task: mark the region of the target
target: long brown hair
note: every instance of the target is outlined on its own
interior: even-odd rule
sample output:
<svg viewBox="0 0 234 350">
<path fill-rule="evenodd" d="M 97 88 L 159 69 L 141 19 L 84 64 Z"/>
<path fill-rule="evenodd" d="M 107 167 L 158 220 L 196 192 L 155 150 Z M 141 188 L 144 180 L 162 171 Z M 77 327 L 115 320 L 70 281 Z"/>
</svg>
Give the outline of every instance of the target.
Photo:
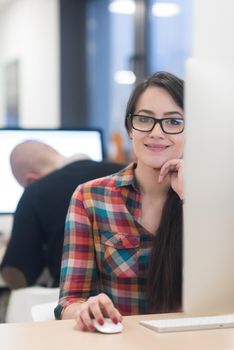
<svg viewBox="0 0 234 350">
<path fill-rule="evenodd" d="M 183 215 L 182 202 L 176 193 L 171 188 L 168 192 L 167 199 L 164 206 L 159 227 L 155 236 L 149 263 L 149 273 L 147 289 L 147 293 L 151 312 L 158 312 L 156 313 L 177 311 L 181 308 L 182 300 L 182 231 Z M 136 87 L 131 96 L 128 103 L 125 116 L 125 125 L 128 132 L 131 132 L 131 125 L 129 122 L 129 115 L 134 114 L 136 105 L 140 96 L 149 87 L 153 86 L 160 87 L 166 90 L 178 105 L 183 109 L 183 80 L 168 72 L 158 72 L 145 80 Z"/>
<path fill-rule="evenodd" d="M 183 219 L 182 202 L 176 193 L 171 189 L 170 189 L 164 206 L 160 223 L 157 233 L 155 236 L 149 264 L 149 276 L 147 289 L 150 307 L 152 312 L 174 312 L 180 310 L 182 302 L 182 225 Z"/>
</svg>

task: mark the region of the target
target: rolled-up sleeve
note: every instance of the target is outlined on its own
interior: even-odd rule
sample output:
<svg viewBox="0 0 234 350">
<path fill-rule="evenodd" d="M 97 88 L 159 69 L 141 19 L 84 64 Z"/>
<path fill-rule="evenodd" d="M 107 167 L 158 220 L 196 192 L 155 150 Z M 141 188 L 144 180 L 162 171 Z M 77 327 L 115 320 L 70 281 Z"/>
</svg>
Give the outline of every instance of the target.
<svg viewBox="0 0 234 350">
<path fill-rule="evenodd" d="M 92 226 L 92 216 L 87 207 L 84 197 L 84 191 L 83 184 L 76 189 L 73 195 L 70 203 L 65 225 L 65 232 L 61 270 L 60 285 L 60 294 L 58 306 L 55 309 L 55 318 L 60 320 L 62 311 L 70 304 L 89 297 L 98 293 L 98 275 L 95 257 L 95 251 Z"/>
</svg>

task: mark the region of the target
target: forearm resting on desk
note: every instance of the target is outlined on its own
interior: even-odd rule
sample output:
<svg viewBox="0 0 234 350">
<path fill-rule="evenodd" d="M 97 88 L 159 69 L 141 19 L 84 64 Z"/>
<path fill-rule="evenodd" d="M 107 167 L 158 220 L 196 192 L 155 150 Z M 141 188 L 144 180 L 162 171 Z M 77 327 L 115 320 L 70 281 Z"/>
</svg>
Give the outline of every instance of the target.
<svg viewBox="0 0 234 350">
<path fill-rule="evenodd" d="M 76 314 L 78 310 L 79 310 L 81 306 L 86 300 L 84 299 L 79 299 L 79 300 L 70 304 L 66 307 L 63 310 L 61 315 L 61 319 L 72 319 L 76 318 Z"/>
</svg>

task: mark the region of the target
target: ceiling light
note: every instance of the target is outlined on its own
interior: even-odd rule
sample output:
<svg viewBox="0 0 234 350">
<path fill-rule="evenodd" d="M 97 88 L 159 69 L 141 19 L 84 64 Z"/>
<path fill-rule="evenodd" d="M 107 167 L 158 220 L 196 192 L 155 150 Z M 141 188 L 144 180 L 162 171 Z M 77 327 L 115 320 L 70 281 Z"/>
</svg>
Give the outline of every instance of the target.
<svg viewBox="0 0 234 350">
<path fill-rule="evenodd" d="M 174 3 L 170 3 L 156 2 L 152 7 L 152 13 L 154 16 L 161 17 L 170 17 L 178 15 L 181 11 L 181 6 L 178 4 Z"/>
<path fill-rule="evenodd" d="M 120 70 L 122 71 L 117 71 L 114 75 L 114 81 L 119 84 L 127 85 L 131 85 L 135 83 L 136 79 L 136 78 L 135 74 L 131 71 L 125 70 Z"/>
<path fill-rule="evenodd" d="M 131 15 L 135 13 L 136 6 L 134 1 L 132 0 L 115 0 L 117 1 L 113 1 L 109 4 L 108 9 L 111 13 Z"/>
</svg>

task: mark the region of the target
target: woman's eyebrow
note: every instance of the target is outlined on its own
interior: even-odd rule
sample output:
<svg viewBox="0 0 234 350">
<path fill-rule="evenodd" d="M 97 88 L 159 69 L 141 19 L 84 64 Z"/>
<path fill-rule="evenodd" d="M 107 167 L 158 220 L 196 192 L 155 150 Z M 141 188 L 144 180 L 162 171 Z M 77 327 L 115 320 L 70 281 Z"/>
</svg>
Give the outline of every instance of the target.
<svg viewBox="0 0 234 350">
<path fill-rule="evenodd" d="M 170 115 L 179 114 L 182 118 L 183 116 L 183 114 L 178 111 L 167 111 L 169 112 L 165 112 L 164 115 Z"/>
<path fill-rule="evenodd" d="M 143 113 L 141 112 L 148 114 L 146 115 L 150 115 L 154 116 L 155 115 L 153 111 L 151 110 L 146 109 L 142 109 L 138 111 L 137 110 L 136 114 L 141 113 Z M 162 114 L 166 116 L 177 114 L 181 116 L 182 118 L 183 116 L 183 114 L 178 111 L 169 111 Z"/>
<path fill-rule="evenodd" d="M 136 112 L 137 113 L 142 113 L 142 112 L 150 115 L 154 115 L 154 112 L 152 110 L 142 109 Z"/>
</svg>

